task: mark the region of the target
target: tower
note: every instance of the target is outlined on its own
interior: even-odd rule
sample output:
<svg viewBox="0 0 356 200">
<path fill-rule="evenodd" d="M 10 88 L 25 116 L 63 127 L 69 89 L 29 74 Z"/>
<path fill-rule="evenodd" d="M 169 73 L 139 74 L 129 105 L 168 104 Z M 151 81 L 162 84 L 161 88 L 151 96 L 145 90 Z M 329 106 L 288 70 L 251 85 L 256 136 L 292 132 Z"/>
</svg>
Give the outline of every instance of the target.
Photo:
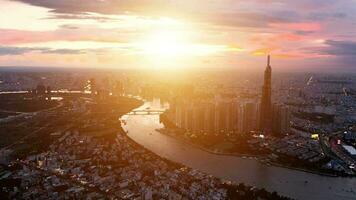
<svg viewBox="0 0 356 200">
<path fill-rule="evenodd" d="M 267 62 L 267 66 L 264 73 L 264 83 L 262 89 L 261 107 L 260 116 L 260 130 L 267 134 L 270 134 L 272 130 L 272 111 L 271 92 L 271 87 L 272 69 L 270 63 L 270 55 L 268 55 Z"/>
</svg>

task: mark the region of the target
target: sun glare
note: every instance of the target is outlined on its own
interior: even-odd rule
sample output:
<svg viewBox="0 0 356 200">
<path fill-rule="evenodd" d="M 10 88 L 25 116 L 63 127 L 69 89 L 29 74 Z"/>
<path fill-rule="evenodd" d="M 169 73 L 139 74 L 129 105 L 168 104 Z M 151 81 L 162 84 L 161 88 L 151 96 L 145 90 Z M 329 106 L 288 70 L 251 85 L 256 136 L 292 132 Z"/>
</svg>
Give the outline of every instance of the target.
<svg viewBox="0 0 356 200">
<path fill-rule="evenodd" d="M 169 30 L 165 31 L 156 31 L 149 35 L 145 41 L 144 41 L 139 44 L 140 48 L 144 54 L 151 56 L 156 56 L 164 58 L 165 57 L 172 58 L 181 56 L 187 53 L 188 45 L 186 36 L 182 33 L 178 31 Z"/>
</svg>

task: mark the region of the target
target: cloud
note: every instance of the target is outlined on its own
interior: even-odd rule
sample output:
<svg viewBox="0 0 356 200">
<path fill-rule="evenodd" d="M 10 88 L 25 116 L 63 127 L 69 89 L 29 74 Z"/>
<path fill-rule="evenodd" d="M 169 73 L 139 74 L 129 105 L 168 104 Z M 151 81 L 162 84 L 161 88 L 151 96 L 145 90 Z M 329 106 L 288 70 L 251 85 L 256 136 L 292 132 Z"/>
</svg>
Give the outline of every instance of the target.
<svg viewBox="0 0 356 200">
<path fill-rule="evenodd" d="M 204 33 L 198 40 L 204 37 L 203 43 L 210 43 L 226 45 L 236 44 L 256 55 L 269 50 L 282 55 L 292 55 L 296 57 L 306 57 L 322 59 L 335 58 L 350 58 L 355 57 L 355 50 L 356 18 L 356 1 L 312 0 L 251 0 L 247 1 L 239 0 L 181 0 L 177 1 L 169 0 L 26 0 L 13 0 L 36 6 L 44 7 L 50 10 L 42 20 L 52 22 L 60 22 L 57 30 L 45 31 L 26 31 L 6 29 L 0 29 L 0 45 L 14 46 L 20 44 L 38 43 L 56 41 L 89 41 L 128 44 L 143 36 L 152 29 L 167 27 L 150 23 L 139 23 L 139 19 L 148 19 L 154 21 L 159 17 L 171 17 L 195 31 L 204 29 Z M 3 50 L 9 54 L 18 55 L 31 51 L 38 51 L 44 53 L 85 53 L 85 51 L 78 51 L 46 49 L 10 49 Z M 323 44 L 313 41 L 325 41 Z M 340 63 L 345 62 L 340 59 Z"/>
<path fill-rule="evenodd" d="M 28 52 L 31 51 L 32 51 L 36 49 L 26 48 L 12 47 L 0 46 L 0 56 L 9 55 L 20 55 Z"/>
<path fill-rule="evenodd" d="M 120 20 L 113 17 L 104 16 L 100 16 L 89 13 L 70 14 L 62 13 L 53 13 L 48 17 L 43 19 L 56 19 L 79 20 L 95 20 L 101 22 L 105 22 L 110 21 L 110 22 L 114 21 L 118 21 Z"/>
<path fill-rule="evenodd" d="M 295 32 L 295 34 L 305 36 L 305 35 L 309 35 L 315 33 L 315 31 L 306 31 L 298 30 L 293 32 Z"/>
<path fill-rule="evenodd" d="M 74 25 L 66 24 L 62 24 L 64 25 L 60 25 L 59 28 L 62 29 L 79 29 L 79 27 Z"/>
<path fill-rule="evenodd" d="M 325 60 L 329 61 L 325 64 L 327 65 L 335 67 L 342 67 L 351 68 L 356 67 L 355 62 L 356 64 L 356 42 L 354 41 L 348 41 L 326 40 L 323 44 L 323 46 L 315 47 L 311 47 L 302 49 L 302 51 L 304 51 L 307 53 L 317 55 L 324 57 L 326 56 Z"/>
<path fill-rule="evenodd" d="M 122 30 L 119 32 L 115 29 L 104 29 L 92 27 L 83 27 L 72 25 L 61 25 L 58 30 L 50 31 L 28 31 L 12 29 L 0 29 L 0 44 L 5 45 L 25 44 L 32 43 L 37 43 L 55 41 L 84 41 L 107 42 L 116 42 L 114 43 L 122 42 L 126 42 L 129 40 L 133 33 L 126 31 Z"/>
<path fill-rule="evenodd" d="M 299 23 L 311 23 L 315 21 L 326 21 L 334 19 L 344 19 L 354 14 L 353 10 L 348 9 L 351 5 L 355 6 L 355 3 L 340 3 L 339 1 L 325 0 L 301 0 L 297 1 L 293 0 L 253 0 L 249 1 L 235 0 L 214 0 L 210 1 L 204 0 L 182 0 L 178 1 L 166 0 L 62 0 L 58 1 L 50 0 L 14 0 L 33 5 L 43 7 L 50 9 L 53 14 L 50 18 L 57 19 L 89 19 L 101 21 L 118 20 L 109 15 L 132 15 L 150 17 L 155 17 L 160 16 L 184 18 L 190 21 L 196 21 L 234 27 L 246 27 L 265 28 L 270 24 Z M 309 15 L 301 11 L 308 9 L 313 11 Z M 302 31 L 309 31 L 309 27 L 307 30 L 302 29 Z"/>
<path fill-rule="evenodd" d="M 311 20 L 323 21 L 327 20 L 340 19 L 345 19 L 348 15 L 346 13 L 338 12 L 334 13 L 318 12 L 313 12 L 315 13 L 311 13 L 307 18 Z"/>
<path fill-rule="evenodd" d="M 323 52 L 330 55 L 352 56 L 356 56 L 356 42 L 354 41 L 342 41 L 328 40 L 324 43 L 328 46 L 324 48 L 323 47 L 322 52 Z"/>
<path fill-rule="evenodd" d="M 76 14 L 89 12 L 105 14 L 121 14 L 125 12 L 142 12 L 151 10 L 155 10 L 161 8 L 168 7 L 171 5 L 170 1 L 162 0 L 129 0 L 125 1 L 119 0 L 63 0 L 59 1 L 47 0 L 16 0 L 18 1 L 32 5 L 37 6 L 45 7 L 51 9 L 53 13 L 69 13 Z"/>
<path fill-rule="evenodd" d="M 201 14 L 197 16 L 195 16 L 195 18 L 199 18 L 202 22 L 208 22 L 213 23 L 219 25 L 231 26 L 239 28 L 240 27 L 263 28 L 268 28 L 269 24 L 272 23 L 285 23 L 289 22 L 289 19 L 283 17 L 275 16 L 271 14 L 266 14 L 254 12 L 242 12 L 240 13 L 231 13 L 205 14 Z"/>
<path fill-rule="evenodd" d="M 82 54 L 86 52 L 85 50 L 69 49 L 42 49 L 41 52 L 47 54 Z"/>
<path fill-rule="evenodd" d="M 326 40 L 323 44 L 323 46 L 315 47 L 311 47 L 303 49 L 310 53 L 323 55 L 334 56 L 356 56 L 356 42 L 354 41 L 342 41 L 330 40 Z"/>
<path fill-rule="evenodd" d="M 301 23 L 274 23 L 270 24 L 271 27 L 283 30 L 301 31 L 306 32 L 314 31 L 318 31 L 321 30 L 321 26 L 319 23 L 313 22 L 303 22 Z"/>
<path fill-rule="evenodd" d="M 27 53 L 34 52 L 38 52 L 48 54 L 79 54 L 84 53 L 84 50 L 80 50 L 64 49 L 60 49 L 42 48 L 36 48 L 20 47 L 4 46 L 0 46 L 0 56 L 17 55 L 21 55 Z"/>
<path fill-rule="evenodd" d="M 267 27 L 269 23 L 296 22 L 298 15 L 294 10 L 283 10 L 271 12 L 266 12 L 260 9 L 244 9 L 244 7 L 250 7 L 248 3 L 241 1 L 223 0 L 217 1 L 195 0 L 191 1 L 185 0 L 178 1 L 158 0 L 74 0 L 63 0 L 59 1 L 45 0 L 16 0 L 27 4 L 49 8 L 53 14 L 50 19 L 92 19 L 100 21 L 118 20 L 109 16 L 112 15 L 133 15 L 149 17 L 165 16 L 168 17 L 189 19 L 190 21 L 207 22 L 225 26 L 256 27 Z M 92 12 L 98 14 L 93 16 Z M 265 6 L 261 4 L 261 9 Z"/>
</svg>

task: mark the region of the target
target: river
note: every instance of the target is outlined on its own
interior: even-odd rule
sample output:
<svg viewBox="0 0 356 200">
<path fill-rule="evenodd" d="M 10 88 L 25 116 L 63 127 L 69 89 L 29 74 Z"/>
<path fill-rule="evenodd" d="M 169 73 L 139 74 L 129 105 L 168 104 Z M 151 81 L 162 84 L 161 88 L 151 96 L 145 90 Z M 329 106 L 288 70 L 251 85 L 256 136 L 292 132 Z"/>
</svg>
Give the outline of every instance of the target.
<svg viewBox="0 0 356 200">
<path fill-rule="evenodd" d="M 265 189 L 269 191 L 276 191 L 280 194 L 297 199 L 324 200 L 333 200 L 340 199 L 351 200 L 356 200 L 356 178 L 332 177 L 323 176 L 285 168 L 264 165 L 253 159 L 246 159 L 234 156 L 226 156 L 209 153 L 198 148 L 184 143 L 184 142 L 158 132 L 155 130 L 164 127 L 159 121 L 159 115 L 126 115 L 121 118 L 127 123 L 122 124 L 125 131 L 128 131 L 128 136 L 143 146 L 155 153 L 172 161 L 177 162 L 220 178 L 250 185 Z M 166 109 L 169 104 L 161 104 L 158 99 L 150 102 L 145 102 L 145 104 L 136 110 L 149 109 Z"/>
</svg>

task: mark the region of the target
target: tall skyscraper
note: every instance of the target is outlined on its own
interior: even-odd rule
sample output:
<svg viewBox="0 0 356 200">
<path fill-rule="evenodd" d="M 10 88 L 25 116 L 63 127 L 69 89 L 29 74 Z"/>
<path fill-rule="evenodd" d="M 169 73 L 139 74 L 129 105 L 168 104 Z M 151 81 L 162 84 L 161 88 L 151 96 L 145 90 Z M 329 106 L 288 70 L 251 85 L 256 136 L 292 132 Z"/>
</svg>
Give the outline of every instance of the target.
<svg viewBox="0 0 356 200">
<path fill-rule="evenodd" d="M 261 107 L 260 118 L 260 128 L 264 133 L 269 134 L 271 133 L 272 129 L 272 112 L 271 93 L 271 85 L 272 69 L 270 63 L 270 55 L 268 55 L 267 64 L 267 66 L 264 73 L 264 83 L 262 89 Z"/>
</svg>

